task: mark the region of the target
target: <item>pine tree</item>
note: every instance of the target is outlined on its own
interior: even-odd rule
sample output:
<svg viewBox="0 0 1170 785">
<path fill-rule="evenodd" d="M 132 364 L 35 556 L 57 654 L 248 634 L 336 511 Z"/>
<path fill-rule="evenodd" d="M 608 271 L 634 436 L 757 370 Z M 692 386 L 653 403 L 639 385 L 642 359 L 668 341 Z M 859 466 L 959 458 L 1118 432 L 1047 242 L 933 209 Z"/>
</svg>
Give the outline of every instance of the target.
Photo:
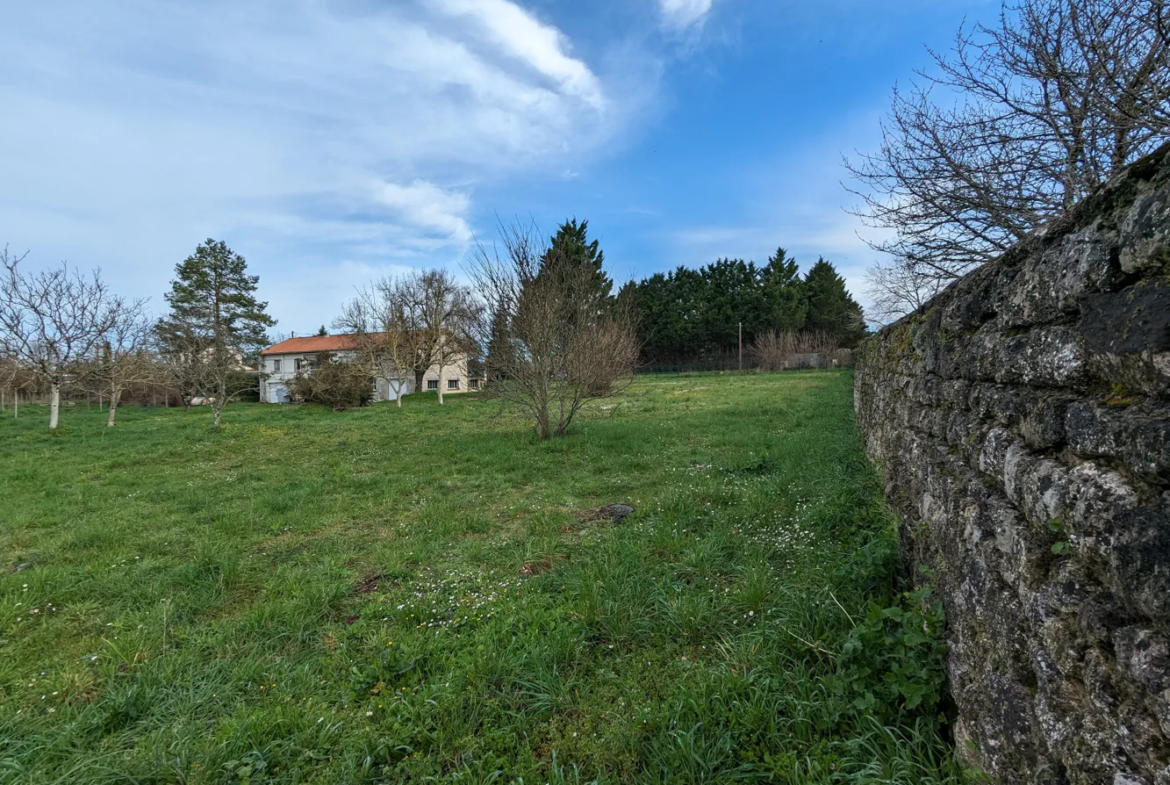
<svg viewBox="0 0 1170 785">
<path fill-rule="evenodd" d="M 804 286 L 808 302 L 808 312 L 805 329 L 809 331 L 821 331 L 833 338 L 843 347 L 854 347 L 866 333 L 862 309 L 846 289 L 845 282 L 830 262 L 820 258 L 805 277 Z"/>
<path fill-rule="evenodd" d="M 276 323 L 265 311 L 267 303 L 256 300 L 258 276 L 247 275 L 245 258 L 230 249 L 224 242 L 209 239 L 196 249 L 195 253 L 176 267 L 177 278 L 172 283 L 172 290 L 164 296 L 172 311 L 155 327 L 164 351 L 178 356 L 191 369 L 193 390 L 212 398 L 215 430 L 220 426 L 222 408 L 231 397 L 253 382 L 243 371 L 243 359 L 257 354 L 267 343 L 266 329 Z"/>
</svg>

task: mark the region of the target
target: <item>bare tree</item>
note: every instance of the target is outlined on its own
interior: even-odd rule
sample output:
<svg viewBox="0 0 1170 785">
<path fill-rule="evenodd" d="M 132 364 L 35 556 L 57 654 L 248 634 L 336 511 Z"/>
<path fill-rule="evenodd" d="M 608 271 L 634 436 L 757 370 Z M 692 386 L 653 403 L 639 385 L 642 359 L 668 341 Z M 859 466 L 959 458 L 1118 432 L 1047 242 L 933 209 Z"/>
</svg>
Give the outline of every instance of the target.
<svg viewBox="0 0 1170 785">
<path fill-rule="evenodd" d="M 145 312 L 145 300 L 122 303 L 115 310 L 110 328 L 98 346 L 98 353 L 89 367 L 89 381 L 101 392 L 109 396 L 109 407 L 107 427 L 114 427 L 117 408 L 125 391 L 134 385 L 158 381 L 160 374 L 159 364 L 151 351 L 152 325 Z"/>
<path fill-rule="evenodd" d="M 894 230 L 894 239 L 871 243 L 875 248 L 893 255 L 896 265 L 915 274 L 909 278 L 896 273 L 894 279 L 916 284 L 923 276 L 948 281 L 1000 254 L 1091 192 L 1117 171 L 1170 138 L 1170 41 L 1166 0 L 1017 0 L 1004 4 L 997 24 L 961 28 L 949 52 L 929 52 L 935 64 L 906 90 L 895 89 L 878 151 L 844 162 L 856 184 L 851 190 L 863 200 L 858 214 L 872 227 Z"/>
<path fill-rule="evenodd" d="M 14 418 L 18 418 L 19 412 L 19 390 L 21 386 L 19 383 L 21 366 L 18 360 L 15 356 L 5 353 L 0 353 L 0 385 L 12 395 Z"/>
<path fill-rule="evenodd" d="M 867 317 L 883 325 L 891 323 L 906 314 L 917 310 L 948 286 L 951 281 L 932 274 L 902 258 L 895 258 L 887 262 L 873 264 L 865 271 L 865 286 L 871 302 L 866 311 Z"/>
<path fill-rule="evenodd" d="M 480 310 L 470 289 L 457 283 L 453 276 L 445 270 L 429 270 L 414 273 L 384 282 L 389 288 L 385 296 L 391 305 L 414 358 L 415 391 L 421 390 L 426 372 L 432 368 L 437 368 L 440 378 L 437 392 L 439 404 L 443 403 L 442 372 L 461 356 L 466 356 L 470 336 L 474 328 Z"/>
<path fill-rule="evenodd" d="M 50 388 L 50 430 L 58 427 L 61 390 L 84 359 L 91 358 L 112 326 L 118 312 L 123 306 L 121 300 L 111 295 L 96 269 L 88 276 L 65 265 L 34 274 L 25 274 L 18 267 L 27 255 L 11 256 L 6 247 L 0 254 L 3 279 L 0 283 L 0 353 L 13 357 Z"/>
<path fill-rule="evenodd" d="M 201 395 L 203 390 L 212 386 L 206 366 L 208 346 L 206 341 L 197 336 L 168 329 L 160 322 L 152 328 L 152 349 L 160 382 L 178 395 L 186 411 L 190 411 L 194 400 Z"/>
<path fill-rule="evenodd" d="M 632 378 L 639 348 L 627 305 L 621 298 L 615 303 L 601 303 L 597 297 L 581 294 L 597 289 L 589 284 L 595 272 L 586 265 L 562 263 L 557 250 L 543 242 L 535 227 L 500 227 L 502 251 L 478 246 L 472 268 L 489 318 L 480 318 L 481 344 L 491 337 L 495 344 L 489 358 L 487 395 L 516 403 L 533 421 L 541 439 L 564 434 L 585 401 L 612 396 Z"/>
<path fill-rule="evenodd" d="M 402 406 L 402 398 L 408 390 L 408 380 L 413 376 L 416 357 L 413 341 L 392 297 L 386 297 L 394 288 L 380 284 L 360 291 L 357 297 L 343 306 L 342 313 L 334 322 L 334 327 L 354 336 L 355 348 L 359 362 L 365 365 L 375 379 L 385 379 L 398 407 Z"/>
<path fill-rule="evenodd" d="M 359 351 L 370 365 L 378 370 L 378 377 L 389 379 L 400 405 L 407 377 L 413 377 L 413 391 L 421 391 L 426 374 L 432 367 L 439 371 L 438 402 L 443 403 L 442 372 L 469 353 L 481 309 L 469 287 L 460 285 L 446 270 L 429 270 L 381 279 L 346 305 L 335 326 L 354 334 Z"/>
</svg>

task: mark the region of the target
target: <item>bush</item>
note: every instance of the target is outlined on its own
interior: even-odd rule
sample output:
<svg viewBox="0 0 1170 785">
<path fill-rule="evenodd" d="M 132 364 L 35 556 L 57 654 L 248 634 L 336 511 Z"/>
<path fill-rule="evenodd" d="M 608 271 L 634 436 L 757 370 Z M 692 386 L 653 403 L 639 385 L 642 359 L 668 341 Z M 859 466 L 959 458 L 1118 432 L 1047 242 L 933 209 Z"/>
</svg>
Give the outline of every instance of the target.
<svg viewBox="0 0 1170 785">
<path fill-rule="evenodd" d="M 766 371 L 778 371 L 792 368 L 811 367 L 823 367 L 829 365 L 828 358 L 821 355 L 832 355 L 839 351 L 839 345 L 831 336 L 823 332 L 769 331 L 758 336 L 749 349 L 759 368 Z"/>
<path fill-rule="evenodd" d="M 358 364 L 336 359 L 326 352 L 316 357 L 308 372 L 300 371 L 289 384 L 289 390 L 293 397 L 308 403 L 315 403 L 329 406 L 335 410 L 341 410 L 369 403 L 372 399 L 373 376 Z"/>
</svg>

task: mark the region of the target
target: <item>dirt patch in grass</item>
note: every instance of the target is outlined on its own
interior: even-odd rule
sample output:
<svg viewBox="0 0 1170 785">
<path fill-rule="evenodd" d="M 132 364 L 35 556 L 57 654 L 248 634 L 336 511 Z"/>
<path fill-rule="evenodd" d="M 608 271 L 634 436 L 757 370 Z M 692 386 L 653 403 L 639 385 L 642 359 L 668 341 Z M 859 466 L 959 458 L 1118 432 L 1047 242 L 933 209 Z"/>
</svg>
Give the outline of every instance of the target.
<svg viewBox="0 0 1170 785">
<path fill-rule="evenodd" d="M 384 573 L 379 572 L 368 574 L 355 584 L 352 591 L 353 595 L 360 595 L 375 593 L 383 583 L 387 583 L 392 586 L 397 587 L 398 583 L 387 578 Z"/>
</svg>

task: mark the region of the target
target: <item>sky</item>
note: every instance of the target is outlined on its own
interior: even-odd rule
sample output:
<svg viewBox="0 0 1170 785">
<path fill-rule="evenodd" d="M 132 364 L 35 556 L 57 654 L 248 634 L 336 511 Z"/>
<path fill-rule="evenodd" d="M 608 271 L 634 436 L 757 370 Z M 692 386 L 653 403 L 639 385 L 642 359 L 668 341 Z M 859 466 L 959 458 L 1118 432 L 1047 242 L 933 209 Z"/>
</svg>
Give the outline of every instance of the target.
<svg viewBox="0 0 1170 785">
<path fill-rule="evenodd" d="M 281 335 L 308 333 L 331 323 L 345 300 L 375 279 L 413 269 L 444 267 L 462 275 L 477 243 L 491 244 L 500 222 L 532 221 L 548 235 L 566 218 L 586 219 L 616 282 L 736 256 L 762 262 L 781 245 L 807 270 L 821 255 L 833 262 L 864 306 L 864 268 L 878 257 L 864 242 L 877 236 L 854 216 L 841 156 L 876 150 L 892 87 L 930 64 L 928 48 L 945 49 L 963 21 L 993 21 L 999 6 L 989 0 L 300 0 L 55 0 L 51 3 L 3 3 L 0 23 L 0 239 L 32 269 L 67 262 L 83 269 L 98 268 L 113 290 L 162 312 L 175 267 L 207 237 L 223 241 L 246 258 Z"/>
</svg>

